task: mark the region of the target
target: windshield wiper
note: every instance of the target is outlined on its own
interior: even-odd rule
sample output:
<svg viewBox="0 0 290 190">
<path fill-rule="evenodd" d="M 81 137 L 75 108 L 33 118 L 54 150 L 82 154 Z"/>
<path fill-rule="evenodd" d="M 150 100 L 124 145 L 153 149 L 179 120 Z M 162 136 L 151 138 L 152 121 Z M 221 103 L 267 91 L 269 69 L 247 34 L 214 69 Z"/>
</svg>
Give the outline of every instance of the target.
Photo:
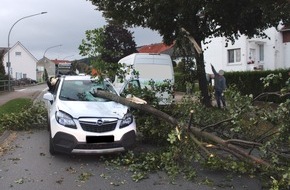
<svg viewBox="0 0 290 190">
<path fill-rule="evenodd" d="M 69 100 L 76 101 L 77 99 L 65 96 L 61 95 L 60 94 L 60 99 L 65 100 Z"/>
</svg>

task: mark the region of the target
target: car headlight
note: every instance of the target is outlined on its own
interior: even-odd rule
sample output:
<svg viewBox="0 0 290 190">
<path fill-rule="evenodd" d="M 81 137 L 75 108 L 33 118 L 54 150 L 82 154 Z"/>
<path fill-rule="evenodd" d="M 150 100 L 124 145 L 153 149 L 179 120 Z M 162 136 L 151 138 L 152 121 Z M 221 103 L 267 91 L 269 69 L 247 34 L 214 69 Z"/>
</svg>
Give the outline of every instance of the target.
<svg viewBox="0 0 290 190">
<path fill-rule="evenodd" d="M 126 127 L 132 123 L 133 121 L 133 115 L 128 113 L 127 115 L 126 113 L 122 119 L 120 126 L 120 128 L 122 128 Z"/>
<path fill-rule="evenodd" d="M 60 111 L 57 111 L 55 114 L 56 119 L 59 124 L 64 126 L 67 127 L 76 129 L 76 125 L 74 121 L 73 122 L 73 118 L 68 114 Z"/>
</svg>

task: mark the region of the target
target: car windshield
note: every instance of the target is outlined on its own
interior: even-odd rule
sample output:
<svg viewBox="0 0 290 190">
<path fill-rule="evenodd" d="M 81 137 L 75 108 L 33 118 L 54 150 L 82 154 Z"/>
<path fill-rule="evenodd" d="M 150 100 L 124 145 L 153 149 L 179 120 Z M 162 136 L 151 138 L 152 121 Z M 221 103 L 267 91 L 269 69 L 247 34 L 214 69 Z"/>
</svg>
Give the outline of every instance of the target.
<svg viewBox="0 0 290 190">
<path fill-rule="evenodd" d="M 96 101 L 100 102 L 109 101 L 109 100 L 95 96 L 94 93 L 95 90 L 102 90 L 110 92 L 110 93 L 117 94 L 113 87 L 107 82 L 105 81 L 85 80 L 64 80 L 60 91 L 59 99 L 66 101 Z"/>
</svg>

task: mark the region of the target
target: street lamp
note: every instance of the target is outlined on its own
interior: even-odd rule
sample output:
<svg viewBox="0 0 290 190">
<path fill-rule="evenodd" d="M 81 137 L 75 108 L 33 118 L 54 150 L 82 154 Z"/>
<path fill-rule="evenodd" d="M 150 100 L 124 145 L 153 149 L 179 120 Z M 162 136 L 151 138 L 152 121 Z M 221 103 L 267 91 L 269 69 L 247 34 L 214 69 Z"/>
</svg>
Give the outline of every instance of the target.
<svg viewBox="0 0 290 190">
<path fill-rule="evenodd" d="M 61 59 L 64 60 L 70 57 L 73 57 L 75 55 L 71 55 L 67 56 Z"/>
<path fill-rule="evenodd" d="M 46 49 L 43 55 L 44 58 L 45 56 L 45 55 L 48 50 L 53 48 L 63 46 L 61 44 L 59 45 L 57 45 L 49 47 Z"/>
<path fill-rule="evenodd" d="M 45 14 L 48 12 L 43 12 L 39 13 L 31 15 L 26 16 L 21 18 L 14 23 L 10 29 L 8 35 L 8 53 L 7 51 L 8 55 L 7 67 L 8 71 L 8 89 L 10 92 L 10 72 L 11 68 L 9 67 L 11 67 L 10 58 L 10 35 L 13 28 L 18 22 L 24 19 L 35 16 L 43 14 Z"/>
</svg>

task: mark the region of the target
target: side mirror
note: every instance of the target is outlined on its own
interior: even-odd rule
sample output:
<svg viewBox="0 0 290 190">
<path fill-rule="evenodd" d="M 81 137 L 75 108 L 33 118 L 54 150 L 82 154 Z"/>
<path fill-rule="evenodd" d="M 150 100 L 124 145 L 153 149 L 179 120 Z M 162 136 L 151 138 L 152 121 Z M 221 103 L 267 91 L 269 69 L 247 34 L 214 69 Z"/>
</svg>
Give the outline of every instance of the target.
<svg viewBox="0 0 290 190">
<path fill-rule="evenodd" d="M 43 95 L 43 99 L 49 101 L 52 105 L 54 98 L 53 94 L 49 93 L 51 92 L 48 92 Z"/>
</svg>

